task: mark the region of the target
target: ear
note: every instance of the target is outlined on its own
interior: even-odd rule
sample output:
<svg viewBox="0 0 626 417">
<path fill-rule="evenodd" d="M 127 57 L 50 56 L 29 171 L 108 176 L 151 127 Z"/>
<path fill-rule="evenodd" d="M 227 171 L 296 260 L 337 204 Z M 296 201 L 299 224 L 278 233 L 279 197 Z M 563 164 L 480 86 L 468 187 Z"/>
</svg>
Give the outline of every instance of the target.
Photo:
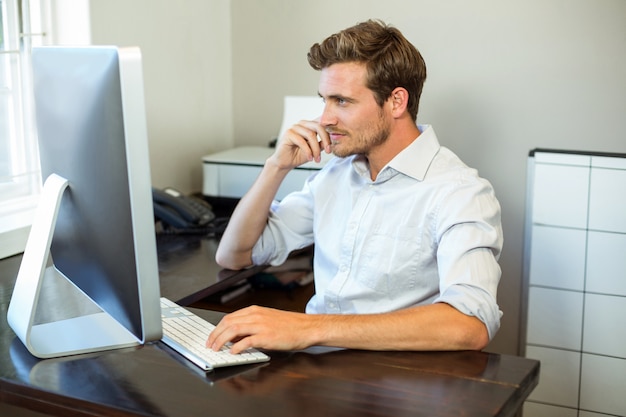
<svg viewBox="0 0 626 417">
<path fill-rule="evenodd" d="M 392 113 L 394 117 L 400 117 L 406 110 L 408 105 L 408 101 L 409 93 L 405 88 L 401 87 L 396 87 L 392 92 L 389 98 L 392 109 Z"/>
</svg>

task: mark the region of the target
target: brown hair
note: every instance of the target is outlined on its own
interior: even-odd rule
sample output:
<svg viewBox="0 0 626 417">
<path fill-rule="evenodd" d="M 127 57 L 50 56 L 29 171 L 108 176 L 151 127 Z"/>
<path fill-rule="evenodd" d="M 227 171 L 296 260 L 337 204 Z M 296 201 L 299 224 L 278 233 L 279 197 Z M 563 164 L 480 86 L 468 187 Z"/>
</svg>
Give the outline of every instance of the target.
<svg viewBox="0 0 626 417">
<path fill-rule="evenodd" d="M 396 87 L 403 87 L 409 92 L 408 111 L 415 121 L 418 111 L 419 101 L 426 76 L 426 65 L 420 53 L 402 34 L 399 30 L 386 24 L 379 20 L 368 20 L 334 34 L 325 39 L 321 44 L 317 43 L 312 46 L 307 54 L 308 62 L 314 69 L 319 70 L 337 63 L 355 62 L 364 63 L 367 69 L 367 87 L 373 91 L 377 102 L 381 107 Z"/>
</svg>

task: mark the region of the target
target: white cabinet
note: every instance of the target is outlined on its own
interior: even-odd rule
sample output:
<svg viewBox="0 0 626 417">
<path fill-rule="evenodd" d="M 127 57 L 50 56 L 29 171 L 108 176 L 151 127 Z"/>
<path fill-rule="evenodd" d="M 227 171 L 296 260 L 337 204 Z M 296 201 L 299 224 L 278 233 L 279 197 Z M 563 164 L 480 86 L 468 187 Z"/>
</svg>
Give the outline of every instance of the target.
<svg viewBox="0 0 626 417">
<path fill-rule="evenodd" d="M 522 343 L 522 350 L 526 356 L 541 361 L 540 381 L 524 408 L 527 415 L 554 416 L 592 416 L 597 415 L 626 416 L 626 277 L 626 155 L 543 150 L 534 150 L 530 155 L 528 165 L 528 183 L 524 280 L 526 296 Z"/>
</svg>

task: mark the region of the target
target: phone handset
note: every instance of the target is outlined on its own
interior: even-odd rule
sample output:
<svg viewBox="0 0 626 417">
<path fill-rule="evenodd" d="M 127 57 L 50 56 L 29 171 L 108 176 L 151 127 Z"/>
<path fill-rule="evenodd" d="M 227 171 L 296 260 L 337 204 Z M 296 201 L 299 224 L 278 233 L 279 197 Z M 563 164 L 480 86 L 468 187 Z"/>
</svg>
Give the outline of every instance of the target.
<svg viewBox="0 0 626 417">
<path fill-rule="evenodd" d="M 168 225 L 178 229 L 184 229 L 201 227 L 205 226 L 215 218 L 215 214 L 213 213 L 209 204 L 198 198 L 184 196 L 182 193 L 172 188 L 159 189 L 152 187 L 153 201 L 153 205 L 155 217 Z"/>
</svg>

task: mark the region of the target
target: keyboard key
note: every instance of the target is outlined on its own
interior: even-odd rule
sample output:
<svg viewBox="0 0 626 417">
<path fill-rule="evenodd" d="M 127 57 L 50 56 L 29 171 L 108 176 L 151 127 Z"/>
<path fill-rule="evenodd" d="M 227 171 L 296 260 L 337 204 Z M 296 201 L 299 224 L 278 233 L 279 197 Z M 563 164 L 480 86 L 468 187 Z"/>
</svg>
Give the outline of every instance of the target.
<svg viewBox="0 0 626 417">
<path fill-rule="evenodd" d="M 183 356 L 202 369 L 206 371 L 219 367 L 264 362 L 269 360 L 269 356 L 255 349 L 249 349 L 239 354 L 230 354 L 229 346 L 225 346 L 218 352 L 205 347 L 206 340 L 215 326 L 186 309 L 166 298 L 162 297 L 161 303 L 163 334 L 162 341 Z"/>
</svg>

